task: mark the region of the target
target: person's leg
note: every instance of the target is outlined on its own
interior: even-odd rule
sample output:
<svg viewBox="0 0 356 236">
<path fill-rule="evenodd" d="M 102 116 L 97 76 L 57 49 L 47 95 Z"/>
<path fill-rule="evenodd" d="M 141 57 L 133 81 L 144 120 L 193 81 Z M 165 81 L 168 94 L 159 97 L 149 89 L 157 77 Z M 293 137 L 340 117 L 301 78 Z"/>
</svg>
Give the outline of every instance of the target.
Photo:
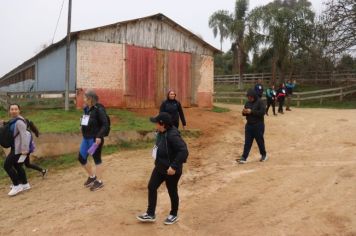
<svg viewBox="0 0 356 236">
<path fill-rule="evenodd" d="M 286 98 L 286 110 L 289 110 L 290 104 L 290 95 L 287 95 Z"/>
<path fill-rule="evenodd" d="M 285 101 L 284 99 L 283 99 L 280 104 L 281 113 L 283 114 L 284 110 L 283 112 L 283 108 Z"/>
<path fill-rule="evenodd" d="M 246 160 L 247 159 L 253 143 L 254 138 L 253 133 L 253 126 L 251 125 L 247 125 L 246 123 L 245 130 L 245 140 L 244 149 L 243 153 L 242 158 Z"/>
<path fill-rule="evenodd" d="M 182 171 L 179 171 L 179 172 L 172 176 L 168 176 L 167 174 L 166 181 L 166 185 L 169 195 L 171 202 L 171 208 L 170 215 L 177 216 L 178 212 L 179 204 L 178 185 L 179 180 L 182 174 Z"/>
<path fill-rule="evenodd" d="M 94 173 L 96 177 L 96 179 L 93 185 L 90 189 L 91 191 L 95 191 L 103 187 L 104 185 L 102 179 L 102 175 L 103 169 L 101 156 L 102 150 L 102 148 L 104 144 L 104 140 L 103 138 L 101 143 L 93 155 L 93 157 L 95 164 L 95 171 Z"/>
<path fill-rule="evenodd" d="M 13 186 L 15 186 L 19 185 L 19 178 L 17 173 L 14 167 L 15 162 L 17 161 L 20 155 L 14 155 L 14 151 L 12 149 L 9 154 L 6 158 L 4 164 L 4 169 L 10 178 L 12 182 Z"/>
<path fill-rule="evenodd" d="M 266 115 L 268 115 L 268 111 L 271 105 L 271 100 L 269 99 L 267 99 L 267 104 L 266 111 Z"/>
<path fill-rule="evenodd" d="M 275 100 L 273 100 L 272 103 L 273 114 L 276 115 L 275 107 L 276 103 L 275 105 Z"/>
<path fill-rule="evenodd" d="M 158 189 L 165 179 L 165 174 L 160 173 L 156 168 L 154 168 L 151 175 L 148 186 L 148 203 L 147 214 L 151 216 L 155 216 L 155 213 L 157 201 L 157 191 Z"/>
<path fill-rule="evenodd" d="M 17 160 L 14 164 L 14 168 L 15 168 L 18 174 L 19 181 L 24 185 L 28 184 L 26 173 L 23 167 L 23 163 L 18 163 Z"/>
<path fill-rule="evenodd" d="M 259 148 L 260 153 L 262 157 L 266 156 L 266 152 L 265 145 L 264 136 L 265 126 L 262 122 L 261 124 L 256 125 L 254 132 L 255 134 L 255 138 Z"/>
<path fill-rule="evenodd" d="M 24 165 L 25 163 L 26 168 L 28 168 L 38 171 L 42 173 L 44 170 L 40 167 L 31 163 L 30 161 L 30 157 L 29 154 L 25 160 Z"/>
</svg>

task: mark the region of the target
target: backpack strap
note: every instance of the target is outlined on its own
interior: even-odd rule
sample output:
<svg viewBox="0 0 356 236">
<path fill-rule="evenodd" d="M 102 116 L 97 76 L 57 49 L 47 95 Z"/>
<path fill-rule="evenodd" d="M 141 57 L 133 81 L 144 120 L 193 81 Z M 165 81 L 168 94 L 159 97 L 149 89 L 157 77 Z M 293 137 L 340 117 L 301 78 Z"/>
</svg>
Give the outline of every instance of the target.
<svg viewBox="0 0 356 236">
<path fill-rule="evenodd" d="M 23 119 L 19 117 L 18 117 L 14 119 L 9 121 L 10 129 L 13 133 L 14 131 L 16 122 L 20 120 L 24 122 L 27 127 L 27 123 L 26 120 Z M 19 131 L 15 136 L 14 134 L 14 139 L 19 135 Z M 13 127 L 13 130 L 10 128 Z"/>
</svg>

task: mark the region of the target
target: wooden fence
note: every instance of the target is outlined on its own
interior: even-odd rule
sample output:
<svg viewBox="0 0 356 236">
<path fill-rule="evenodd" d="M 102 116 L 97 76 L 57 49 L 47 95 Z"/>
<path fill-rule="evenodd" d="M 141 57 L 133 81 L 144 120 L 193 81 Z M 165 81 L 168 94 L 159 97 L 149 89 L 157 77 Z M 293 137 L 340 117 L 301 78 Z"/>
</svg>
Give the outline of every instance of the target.
<svg viewBox="0 0 356 236">
<path fill-rule="evenodd" d="M 305 92 L 295 92 L 293 95 L 293 101 L 296 101 L 298 108 L 302 102 L 304 101 L 319 100 L 321 105 L 325 99 L 330 98 L 339 98 L 340 101 L 343 101 L 344 97 L 352 94 L 356 94 L 356 85 L 347 86 L 329 89 L 320 90 Z M 216 92 L 214 95 L 214 102 L 220 102 L 224 101 L 227 102 L 240 102 L 242 105 L 246 99 L 246 92 Z M 265 100 L 265 95 L 264 98 Z"/>
<path fill-rule="evenodd" d="M 325 83 L 331 84 L 350 83 L 356 83 L 356 71 L 351 71 L 333 72 L 327 71 L 323 72 L 319 72 L 309 72 L 302 74 L 294 74 L 290 77 L 293 80 L 297 80 L 299 84 L 308 83 L 316 83 L 314 84 L 322 83 L 327 84 Z M 255 73 L 253 74 L 244 74 L 243 83 L 247 84 L 251 84 L 256 83 L 257 80 L 260 79 L 266 83 L 269 83 L 272 79 L 272 73 Z M 239 81 L 239 75 L 238 74 L 234 75 L 218 75 L 214 77 L 215 86 L 224 85 L 238 85 Z M 277 74 L 276 80 L 277 82 L 279 78 Z M 289 78 L 287 74 L 285 78 Z"/>
<path fill-rule="evenodd" d="M 16 103 L 26 107 L 30 107 L 36 109 L 64 108 L 64 101 L 65 93 L 62 91 L 46 91 L 44 92 L 0 92 L 0 104 L 6 111 L 11 103 Z M 74 106 L 76 98 L 75 92 L 70 92 L 70 105 Z"/>
</svg>

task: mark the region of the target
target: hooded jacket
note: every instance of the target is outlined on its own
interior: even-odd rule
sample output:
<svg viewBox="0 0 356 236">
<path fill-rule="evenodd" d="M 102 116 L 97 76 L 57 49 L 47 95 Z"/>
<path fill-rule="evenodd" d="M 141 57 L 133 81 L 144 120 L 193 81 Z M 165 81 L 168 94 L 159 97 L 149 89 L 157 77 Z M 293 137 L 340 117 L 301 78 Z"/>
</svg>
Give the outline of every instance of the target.
<svg viewBox="0 0 356 236">
<path fill-rule="evenodd" d="M 166 112 L 170 114 L 174 125 L 179 124 L 179 118 L 181 119 L 183 126 L 186 126 L 186 122 L 182 107 L 180 103 L 180 102 L 175 99 L 173 100 L 169 99 L 169 94 L 168 92 L 167 99 L 161 104 L 160 108 L 160 112 Z"/>
<path fill-rule="evenodd" d="M 247 101 L 244 107 L 246 109 L 251 109 L 251 114 L 246 114 L 248 115 L 243 114 L 243 116 L 246 116 L 247 124 L 251 125 L 260 123 L 262 122 L 263 124 L 264 120 L 265 110 L 266 110 L 264 102 L 258 97 L 255 90 L 254 89 L 250 89 L 249 91 L 248 89 L 247 96 L 255 97 L 253 102 Z"/>
<path fill-rule="evenodd" d="M 189 154 L 186 143 L 184 141 L 181 137 L 180 133 L 177 128 L 173 126 L 169 128 L 163 133 L 158 133 L 156 144 L 158 148 L 157 151 L 157 157 L 155 161 L 155 165 L 159 172 L 166 174 L 169 167 L 171 167 L 177 171 L 181 171 L 183 163 L 185 163 Z"/>
<path fill-rule="evenodd" d="M 106 132 L 109 127 L 109 123 L 105 112 L 104 109 L 101 104 L 97 104 L 91 107 L 92 108 L 86 107 L 84 109 L 84 113 L 85 115 L 89 115 L 89 122 L 87 126 L 81 126 L 82 133 L 84 138 L 102 138 L 104 137 Z"/>
</svg>

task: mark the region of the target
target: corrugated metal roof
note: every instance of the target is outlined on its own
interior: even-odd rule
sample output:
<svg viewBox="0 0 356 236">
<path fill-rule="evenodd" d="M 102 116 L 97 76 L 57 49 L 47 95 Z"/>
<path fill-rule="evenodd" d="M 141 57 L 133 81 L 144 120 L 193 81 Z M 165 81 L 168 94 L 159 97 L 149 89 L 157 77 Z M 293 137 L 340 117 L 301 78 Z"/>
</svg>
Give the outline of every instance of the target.
<svg viewBox="0 0 356 236">
<path fill-rule="evenodd" d="M 163 14 L 161 13 L 141 18 L 125 21 L 119 22 L 112 24 L 107 25 L 93 28 L 74 32 L 71 33 L 71 40 L 78 38 L 78 34 L 93 31 L 98 31 L 106 28 L 132 23 L 149 19 L 156 19 L 164 22 L 170 25 L 182 33 L 187 35 L 203 45 L 205 47 L 209 49 L 215 53 L 220 53 L 221 51 L 208 43 L 187 29 L 177 23 Z M 56 43 L 51 45 L 33 57 L 23 63 L 0 78 L 2 80 L 12 76 L 12 75 L 17 73 L 22 70 L 30 64 L 34 62 L 37 58 L 48 53 L 57 48 L 60 47 L 66 43 L 66 37 Z"/>
</svg>

